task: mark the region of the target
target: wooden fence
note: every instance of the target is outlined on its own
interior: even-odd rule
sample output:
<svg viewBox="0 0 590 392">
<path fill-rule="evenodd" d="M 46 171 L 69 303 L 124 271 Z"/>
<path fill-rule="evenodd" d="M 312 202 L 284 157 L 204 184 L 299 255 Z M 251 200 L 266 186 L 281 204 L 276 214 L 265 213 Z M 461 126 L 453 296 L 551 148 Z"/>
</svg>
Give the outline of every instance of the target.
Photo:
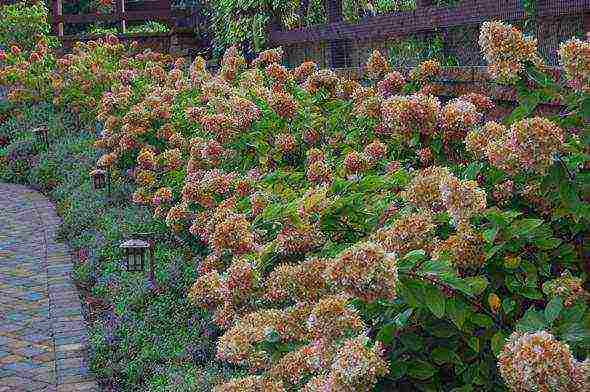
<svg viewBox="0 0 590 392">
<path fill-rule="evenodd" d="M 122 32 L 125 33 L 127 28 L 127 22 L 140 21 L 158 21 L 170 24 L 175 16 L 172 9 L 170 0 L 147 0 L 143 2 L 143 6 L 137 7 L 137 2 L 131 2 L 124 0 L 116 0 L 114 12 L 105 14 L 96 13 L 86 14 L 63 14 L 63 0 L 53 0 L 52 7 L 52 25 L 54 31 L 60 38 L 64 36 L 64 24 L 85 24 L 98 21 L 107 22 L 115 22 L 120 24 Z"/>
<path fill-rule="evenodd" d="M 417 0 L 416 10 L 392 13 L 363 18 L 360 23 L 353 24 L 344 22 L 342 12 L 342 0 L 326 0 L 325 5 L 328 24 L 284 31 L 275 27 L 270 33 L 270 46 L 283 46 L 287 52 L 301 51 L 300 56 L 292 56 L 291 62 L 309 57 L 332 68 L 340 68 L 360 65 L 361 60 L 355 60 L 351 54 L 361 43 L 372 49 L 384 49 L 384 45 L 379 45 L 386 41 L 416 35 L 423 36 L 437 32 L 447 40 L 453 28 L 461 28 L 474 27 L 469 33 L 463 33 L 471 37 L 460 37 L 466 40 L 458 45 L 462 49 L 473 47 L 477 48 L 477 38 L 473 36 L 482 22 L 489 20 L 501 20 L 519 23 L 528 17 L 522 0 L 463 0 L 456 6 L 439 7 L 433 4 L 433 0 Z M 580 28 L 585 31 L 590 30 L 590 0 L 536 0 L 536 16 L 539 44 L 554 60 L 557 40 L 572 33 L 579 33 Z M 471 56 L 464 56 L 470 64 L 464 65 L 483 65 Z M 302 0 L 302 10 L 307 8 L 308 0 Z M 309 52 L 315 52 L 315 57 Z"/>
</svg>

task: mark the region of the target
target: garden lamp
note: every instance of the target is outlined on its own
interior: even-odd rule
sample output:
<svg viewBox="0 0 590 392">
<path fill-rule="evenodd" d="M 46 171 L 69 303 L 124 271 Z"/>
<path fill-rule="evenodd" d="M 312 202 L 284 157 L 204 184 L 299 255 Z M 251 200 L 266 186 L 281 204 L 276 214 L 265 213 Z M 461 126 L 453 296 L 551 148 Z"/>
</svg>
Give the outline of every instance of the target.
<svg viewBox="0 0 590 392">
<path fill-rule="evenodd" d="M 149 274 L 149 278 L 154 286 L 154 287 L 158 287 L 155 278 L 155 245 L 154 234 L 150 232 L 145 232 L 141 233 L 133 233 L 133 237 L 145 242 L 149 245 L 149 263 L 150 269 Z"/>
<path fill-rule="evenodd" d="M 106 181 L 107 193 L 110 198 L 111 194 L 111 176 L 109 167 L 99 166 L 94 172 L 98 171 L 103 172 L 105 183 Z M 95 187 L 95 189 L 104 189 L 104 184 L 103 186 L 99 188 Z M 94 176 L 92 176 L 92 172 L 91 175 L 93 178 L 93 182 L 94 180 Z"/>
<path fill-rule="evenodd" d="M 48 151 L 49 149 L 48 129 L 45 127 L 38 127 L 33 130 L 34 133 L 38 141 L 39 142 L 43 144 L 46 148 Z"/>
<path fill-rule="evenodd" d="M 94 190 L 99 190 L 104 189 L 107 185 L 107 171 L 102 169 L 96 169 L 92 171 L 91 170 L 90 175 L 92 179 L 93 187 Z"/>
<path fill-rule="evenodd" d="M 120 246 L 125 252 L 126 261 L 126 267 L 128 272 L 143 272 L 147 255 L 146 254 L 150 246 L 148 242 L 142 240 L 136 239 L 132 239 L 122 243 Z"/>
</svg>

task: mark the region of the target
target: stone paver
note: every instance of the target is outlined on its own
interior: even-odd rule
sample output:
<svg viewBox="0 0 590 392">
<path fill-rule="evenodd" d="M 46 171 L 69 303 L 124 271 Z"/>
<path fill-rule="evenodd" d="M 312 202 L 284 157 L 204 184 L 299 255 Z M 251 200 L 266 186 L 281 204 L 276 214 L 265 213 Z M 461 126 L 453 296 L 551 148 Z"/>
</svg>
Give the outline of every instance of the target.
<svg viewBox="0 0 590 392">
<path fill-rule="evenodd" d="M 97 385 L 88 371 L 85 355 L 86 327 L 82 316 L 78 294 L 69 274 L 72 269 L 72 260 L 66 246 L 56 242 L 55 238 L 59 220 L 51 203 L 41 194 L 25 187 L 0 183 L 0 392 L 41 391 L 98 391 Z"/>
</svg>

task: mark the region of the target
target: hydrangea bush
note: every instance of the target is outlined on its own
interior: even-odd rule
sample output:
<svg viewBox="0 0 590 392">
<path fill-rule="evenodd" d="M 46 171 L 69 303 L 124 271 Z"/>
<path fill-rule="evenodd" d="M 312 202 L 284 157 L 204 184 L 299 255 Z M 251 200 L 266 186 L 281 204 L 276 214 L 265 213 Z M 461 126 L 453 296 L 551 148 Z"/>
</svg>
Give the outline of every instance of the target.
<svg viewBox="0 0 590 392">
<path fill-rule="evenodd" d="M 586 41 L 570 40 L 561 46 L 565 83 L 554 80 L 536 53 L 536 43 L 509 25 L 493 22 L 483 24 L 480 41 L 493 77 L 518 89 L 520 105 L 501 123 L 486 118 L 494 103 L 487 97 L 471 93 L 448 101 L 438 98 L 431 80 L 441 68 L 435 61 L 424 62 L 407 76 L 393 70 L 377 51 L 369 58 L 363 83 L 344 79 L 309 62 L 291 71 L 281 66 L 282 50 L 265 50 L 249 65 L 235 47 L 227 51 L 216 74 L 207 71 L 202 57 L 190 63 L 120 45 L 113 37 L 82 46 L 72 56 L 59 60 L 65 103 L 74 102 L 81 117 L 100 121 L 101 133 L 93 145 L 103 152 L 96 165 L 132 178 L 136 185 L 132 201 L 148 207 L 186 247 L 208 250 L 196 259 L 199 275 L 187 294 L 192 303 L 209 312 L 223 332 L 217 342 L 217 358 L 251 374 L 216 386 L 217 391 L 271 391 L 455 390 L 571 391 L 588 389 L 590 313 L 588 309 L 586 243 L 589 215 L 587 191 L 589 97 L 587 87 Z M 564 115 L 547 118 L 534 115 L 537 105 L 558 98 L 565 106 Z"/>
</svg>

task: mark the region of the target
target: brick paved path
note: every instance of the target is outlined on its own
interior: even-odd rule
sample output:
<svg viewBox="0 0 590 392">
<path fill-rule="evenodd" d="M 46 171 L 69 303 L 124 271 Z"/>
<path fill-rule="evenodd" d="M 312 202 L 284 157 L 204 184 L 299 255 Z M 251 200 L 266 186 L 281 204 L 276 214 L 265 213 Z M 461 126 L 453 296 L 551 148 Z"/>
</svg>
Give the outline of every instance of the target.
<svg viewBox="0 0 590 392">
<path fill-rule="evenodd" d="M 41 391 L 98 391 L 97 386 L 86 368 L 85 357 L 86 329 L 77 291 L 69 276 L 72 266 L 72 261 L 66 246 L 55 241 L 55 235 L 59 220 L 50 202 L 41 194 L 24 187 L 0 183 L 0 392 Z"/>
</svg>

